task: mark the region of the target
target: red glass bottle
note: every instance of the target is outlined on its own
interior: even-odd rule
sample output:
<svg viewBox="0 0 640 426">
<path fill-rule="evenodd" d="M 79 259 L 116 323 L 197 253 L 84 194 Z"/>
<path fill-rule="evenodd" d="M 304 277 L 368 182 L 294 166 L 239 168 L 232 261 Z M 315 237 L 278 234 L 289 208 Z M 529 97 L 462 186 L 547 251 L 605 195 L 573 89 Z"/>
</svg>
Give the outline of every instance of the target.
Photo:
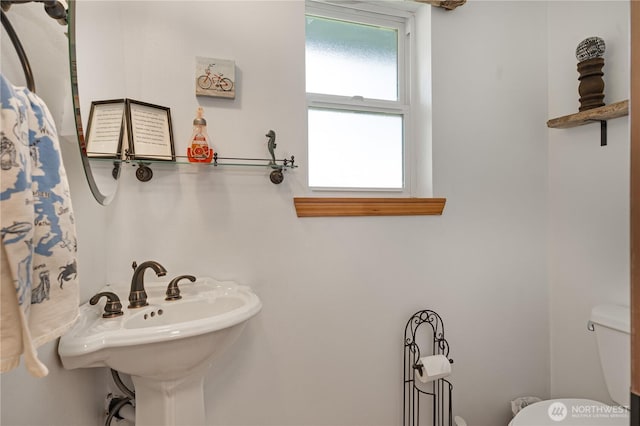
<svg viewBox="0 0 640 426">
<path fill-rule="evenodd" d="M 210 139 L 207 132 L 207 123 L 203 116 L 203 110 L 200 106 L 197 111 L 197 115 L 193 122 L 194 127 L 190 142 L 187 151 L 187 155 L 189 162 L 200 163 L 210 163 L 214 155 L 214 150 L 210 143 Z"/>
</svg>

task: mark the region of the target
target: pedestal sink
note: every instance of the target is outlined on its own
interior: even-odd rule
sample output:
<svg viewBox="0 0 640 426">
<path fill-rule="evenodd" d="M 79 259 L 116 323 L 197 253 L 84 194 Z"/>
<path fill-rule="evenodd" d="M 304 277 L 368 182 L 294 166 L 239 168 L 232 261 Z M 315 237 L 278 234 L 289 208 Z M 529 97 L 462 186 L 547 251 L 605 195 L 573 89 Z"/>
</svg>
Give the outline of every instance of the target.
<svg viewBox="0 0 640 426">
<path fill-rule="evenodd" d="M 141 308 L 131 309 L 123 307 L 124 314 L 113 318 L 102 318 L 104 303 L 93 305 L 85 304 L 80 307 L 80 317 L 74 327 L 61 338 L 58 350 L 64 367 L 68 369 L 98 367 L 107 367 L 131 375 L 136 393 L 136 426 L 185 425 L 205 425 L 203 386 L 205 373 L 218 354 L 230 346 L 240 334 L 247 320 L 260 311 L 262 303 L 249 287 L 229 281 L 222 282 L 209 278 L 199 278 L 194 282 L 183 283 L 180 287 L 182 299 L 165 301 L 166 282 L 154 282 L 145 284 L 149 305 Z M 108 285 L 101 290 L 115 293 L 126 303 L 129 291 L 129 285 Z"/>
</svg>

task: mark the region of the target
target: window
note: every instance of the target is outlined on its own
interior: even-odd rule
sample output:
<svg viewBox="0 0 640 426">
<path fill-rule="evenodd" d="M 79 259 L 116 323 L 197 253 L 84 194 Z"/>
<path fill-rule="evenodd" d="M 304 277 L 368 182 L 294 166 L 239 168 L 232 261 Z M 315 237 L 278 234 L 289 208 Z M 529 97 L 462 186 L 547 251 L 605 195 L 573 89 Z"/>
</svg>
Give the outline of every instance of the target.
<svg viewBox="0 0 640 426">
<path fill-rule="evenodd" d="M 407 157 L 410 147 L 406 141 L 410 138 L 410 106 L 408 92 L 410 34 L 408 21 L 410 15 L 401 11 L 394 13 L 358 10 L 347 7 L 309 1 L 306 12 L 306 84 L 308 115 L 308 140 L 309 186 L 315 189 L 370 190 L 407 191 L 409 171 Z"/>
</svg>

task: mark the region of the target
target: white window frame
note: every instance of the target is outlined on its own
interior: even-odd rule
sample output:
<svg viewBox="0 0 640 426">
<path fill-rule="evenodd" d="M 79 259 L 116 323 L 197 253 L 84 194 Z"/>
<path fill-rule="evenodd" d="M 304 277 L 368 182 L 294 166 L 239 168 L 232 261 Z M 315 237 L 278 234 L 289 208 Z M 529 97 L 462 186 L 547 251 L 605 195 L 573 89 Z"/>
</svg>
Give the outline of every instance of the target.
<svg viewBox="0 0 640 426">
<path fill-rule="evenodd" d="M 343 4 L 337 5 L 319 1 L 307 0 L 305 15 L 315 15 L 335 19 L 389 27 L 398 29 L 398 97 L 397 101 L 367 99 L 357 95 L 350 97 L 307 92 L 307 109 L 316 108 L 401 115 L 403 122 L 403 165 L 403 181 L 402 188 L 395 189 L 381 188 L 309 187 L 313 191 L 335 191 L 339 193 L 350 192 L 377 192 L 392 193 L 396 195 L 412 196 L 415 180 L 413 132 L 411 93 L 413 54 L 413 47 L 412 30 L 414 19 L 413 13 L 409 10 L 381 6 L 380 2 Z"/>
</svg>

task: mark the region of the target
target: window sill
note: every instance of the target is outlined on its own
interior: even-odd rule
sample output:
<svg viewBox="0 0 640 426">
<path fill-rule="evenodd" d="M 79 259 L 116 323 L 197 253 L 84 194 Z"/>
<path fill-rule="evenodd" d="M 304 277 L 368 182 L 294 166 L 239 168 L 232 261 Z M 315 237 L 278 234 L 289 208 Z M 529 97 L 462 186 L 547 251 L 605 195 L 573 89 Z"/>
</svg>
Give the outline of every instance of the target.
<svg viewBox="0 0 640 426">
<path fill-rule="evenodd" d="M 425 215 L 441 215 L 446 202 L 446 198 L 352 198 L 304 197 L 294 197 L 294 203 L 298 217 L 326 217 L 349 216 L 402 216 Z"/>
</svg>

